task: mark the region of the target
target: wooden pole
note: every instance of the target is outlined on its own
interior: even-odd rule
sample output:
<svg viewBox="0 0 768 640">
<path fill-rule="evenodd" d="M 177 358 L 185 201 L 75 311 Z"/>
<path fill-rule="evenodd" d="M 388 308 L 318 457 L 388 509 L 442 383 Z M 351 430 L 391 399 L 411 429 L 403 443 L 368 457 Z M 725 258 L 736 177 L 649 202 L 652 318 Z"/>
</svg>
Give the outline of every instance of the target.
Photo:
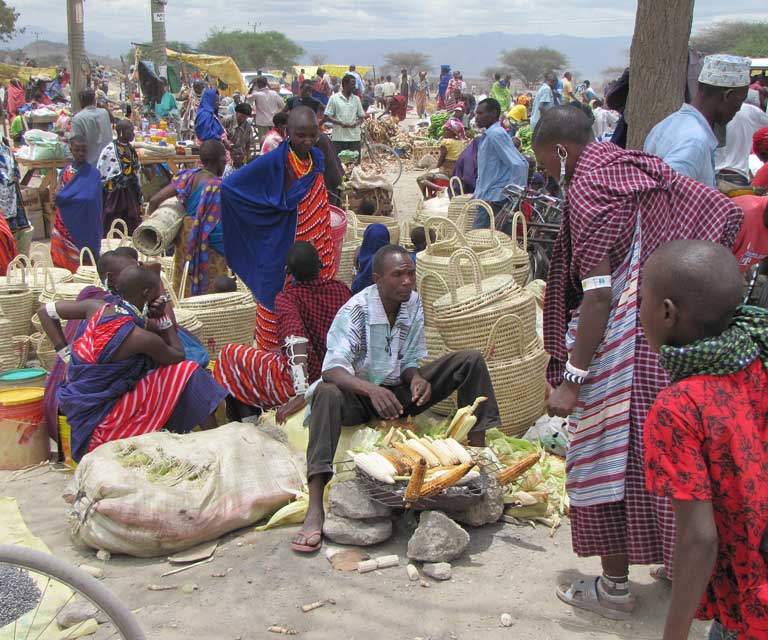
<svg viewBox="0 0 768 640">
<path fill-rule="evenodd" d="M 86 87 L 85 75 L 86 69 L 84 27 L 84 11 L 83 0 L 67 0 L 68 51 L 71 82 L 71 101 L 73 113 L 80 109 L 79 93 Z"/>
<path fill-rule="evenodd" d="M 653 126 L 680 107 L 684 100 L 687 79 L 688 47 L 692 24 L 694 0 L 638 0 L 634 35 L 630 53 L 630 70 L 629 93 L 625 114 L 628 126 L 628 148 L 642 149 L 645 139 Z"/>
<path fill-rule="evenodd" d="M 167 0 L 151 0 L 151 21 L 153 52 L 153 59 L 156 66 L 156 74 L 160 77 L 167 78 L 166 32 L 165 23 L 165 7 Z"/>
</svg>

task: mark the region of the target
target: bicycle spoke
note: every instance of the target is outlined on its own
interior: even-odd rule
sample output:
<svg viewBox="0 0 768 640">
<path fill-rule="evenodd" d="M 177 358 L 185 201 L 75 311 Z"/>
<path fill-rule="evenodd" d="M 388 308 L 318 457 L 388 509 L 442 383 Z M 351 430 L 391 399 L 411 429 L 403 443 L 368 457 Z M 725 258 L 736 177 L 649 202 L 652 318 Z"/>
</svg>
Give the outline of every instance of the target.
<svg viewBox="0 0 768 640">
<path fill-rule="evenodd" d="M 38 640 L 45 632 L 50 626 L 52 622 L 56 620 L 58 616 L 61 612 L 72 600 L 75 597 L 76 593 L 74 590 L 71 590 L 71 595 L 67 600 L 62 607 L 60 607 L 56 613 L 48 623 L 44 629 L 38 635 L 35 640 Z"/>
<path fill-rule="evenodd" d="M 25 640 L 28 640 L 30 633 L 33 627 L 46 593 L 51 580 L 51 578 L 47 576 L 46 584 L 36 608 L 35 613 L 25 636 Z"/>
</svg>

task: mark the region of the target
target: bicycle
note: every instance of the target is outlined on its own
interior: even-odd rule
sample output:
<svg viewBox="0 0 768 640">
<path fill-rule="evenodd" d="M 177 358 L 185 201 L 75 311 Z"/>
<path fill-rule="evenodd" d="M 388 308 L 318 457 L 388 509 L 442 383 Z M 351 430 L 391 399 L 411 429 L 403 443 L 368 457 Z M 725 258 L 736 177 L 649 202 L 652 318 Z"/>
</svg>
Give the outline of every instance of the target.
<svg viewBox="0 0 768 640">
<path fill-rule="evenodd" d="M 53 630 L 58 629 L 57 617 L 77 596 L 88 601 L 97 610 L 93 616 L 99 624 L 97 628 L 110 634 L 97 637 L 118 638 L 125 640 L 145 640 L 145 636 L 129 609 L 114 594 L 88 573 L 54 556 L 31 549 L 13 545 L 0 545 L 0 573 L 4 574 L 0 583 L 0 634 L 4 638 L 15 639 L 39 638 Z M 83 630 L 84 622 L 61 631 L 57 638 L 63 639 L 79 637 L 78 632 Z"/>
<path fill-rule="evenodd" d="M 400 179 L 403 169 L 402 160 L 393 147 L 380 143 L 375 142 L 367 128 L 368 119 L 361 124 L 361 146 L 360 155 L 358 159 L 360 164 L 373 164 L 377 174 L 383 177 L 394 186 Z M 345 166 L 345 173 L 349 178 L 351 174 L 350 165 L 354 166 L 358 162 L 342 161 Z M 380 119 L 386 114 L 380 114 L 376 119 Z"/>
</svg>

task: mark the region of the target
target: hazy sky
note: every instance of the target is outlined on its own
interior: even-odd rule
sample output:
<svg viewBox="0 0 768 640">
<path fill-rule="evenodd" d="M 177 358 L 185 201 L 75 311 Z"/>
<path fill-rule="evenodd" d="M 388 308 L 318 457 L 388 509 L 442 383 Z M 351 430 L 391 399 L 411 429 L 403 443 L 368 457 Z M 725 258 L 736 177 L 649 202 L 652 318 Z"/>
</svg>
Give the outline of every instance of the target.
<svg viewBox="0 0 768 640">
<path fill-rule="evenodd" d="M 446 36 L 494 31 L 517 33 L 569 34 L 577 36 L 632 35 L 636 2 L 632 0 L 506 0 L 502 3 L 483 0 L 339 0 L 322 3 L 310 0 L 283 0 L 271 2 L 255 2 L 251 0 L 167 0 L 167 38 L 197 44 L 213 26 L 236 29 L 280 30 L 295 39 L 310 40 L 366 37 L 377 38 Z M 85 3 L 86 33 L 90 30 L 121 38 L 146 40 L 150 37 L 149 0 L 89 0 Z M 730 6 L 738 6 L 738 13 L 721 0 L 696 0 L 693 30 L 719 19 L 765 19 L 766 0 L 742 0 Z M 20 14 L 20 25 L 34 25 L 60 32 L 66 31 L 65 0 L 10 0 Z"/>
</svg>

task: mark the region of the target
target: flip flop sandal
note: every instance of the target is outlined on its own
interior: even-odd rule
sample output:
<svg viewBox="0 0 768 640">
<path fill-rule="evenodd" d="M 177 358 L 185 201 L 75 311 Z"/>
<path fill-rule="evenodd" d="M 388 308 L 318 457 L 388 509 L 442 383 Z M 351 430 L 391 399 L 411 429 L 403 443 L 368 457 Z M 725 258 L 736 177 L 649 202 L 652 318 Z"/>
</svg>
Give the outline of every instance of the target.
<svg viewBox="0 0 768 640">
<path fill-rule="evenodd" d="M 295 542 L 290 543 L 293 551 L 306 554 L 313 553 L 319 550 L 322 545 L 322 530 L 317 530 L 306 534 L 302 533 L 298 534 L 306 541 L 315 536 L 319 536 L 319 540 L 316 545 L 302 544 Z"/>
<path fill-rule="evenodd" d="M 557 597 L 563 602 L 574 607 L 592 612 L 609 619 L 616 620 L 629 620 L 634 606 L 628 596 L 602 596 L 598 594 L 597 583 L 600 577 L 592 579 L 575 581 L 570 585 L 558 585 L 556 592 Z"/>
<path fill-rule="evenodd" d="M 654 580 L 662 582 L 671 582 L 668 577 L 665 566 L 661 565 L 661 566 L 652 567 L 649 572 L 650 575 Z"/>
</svg>

